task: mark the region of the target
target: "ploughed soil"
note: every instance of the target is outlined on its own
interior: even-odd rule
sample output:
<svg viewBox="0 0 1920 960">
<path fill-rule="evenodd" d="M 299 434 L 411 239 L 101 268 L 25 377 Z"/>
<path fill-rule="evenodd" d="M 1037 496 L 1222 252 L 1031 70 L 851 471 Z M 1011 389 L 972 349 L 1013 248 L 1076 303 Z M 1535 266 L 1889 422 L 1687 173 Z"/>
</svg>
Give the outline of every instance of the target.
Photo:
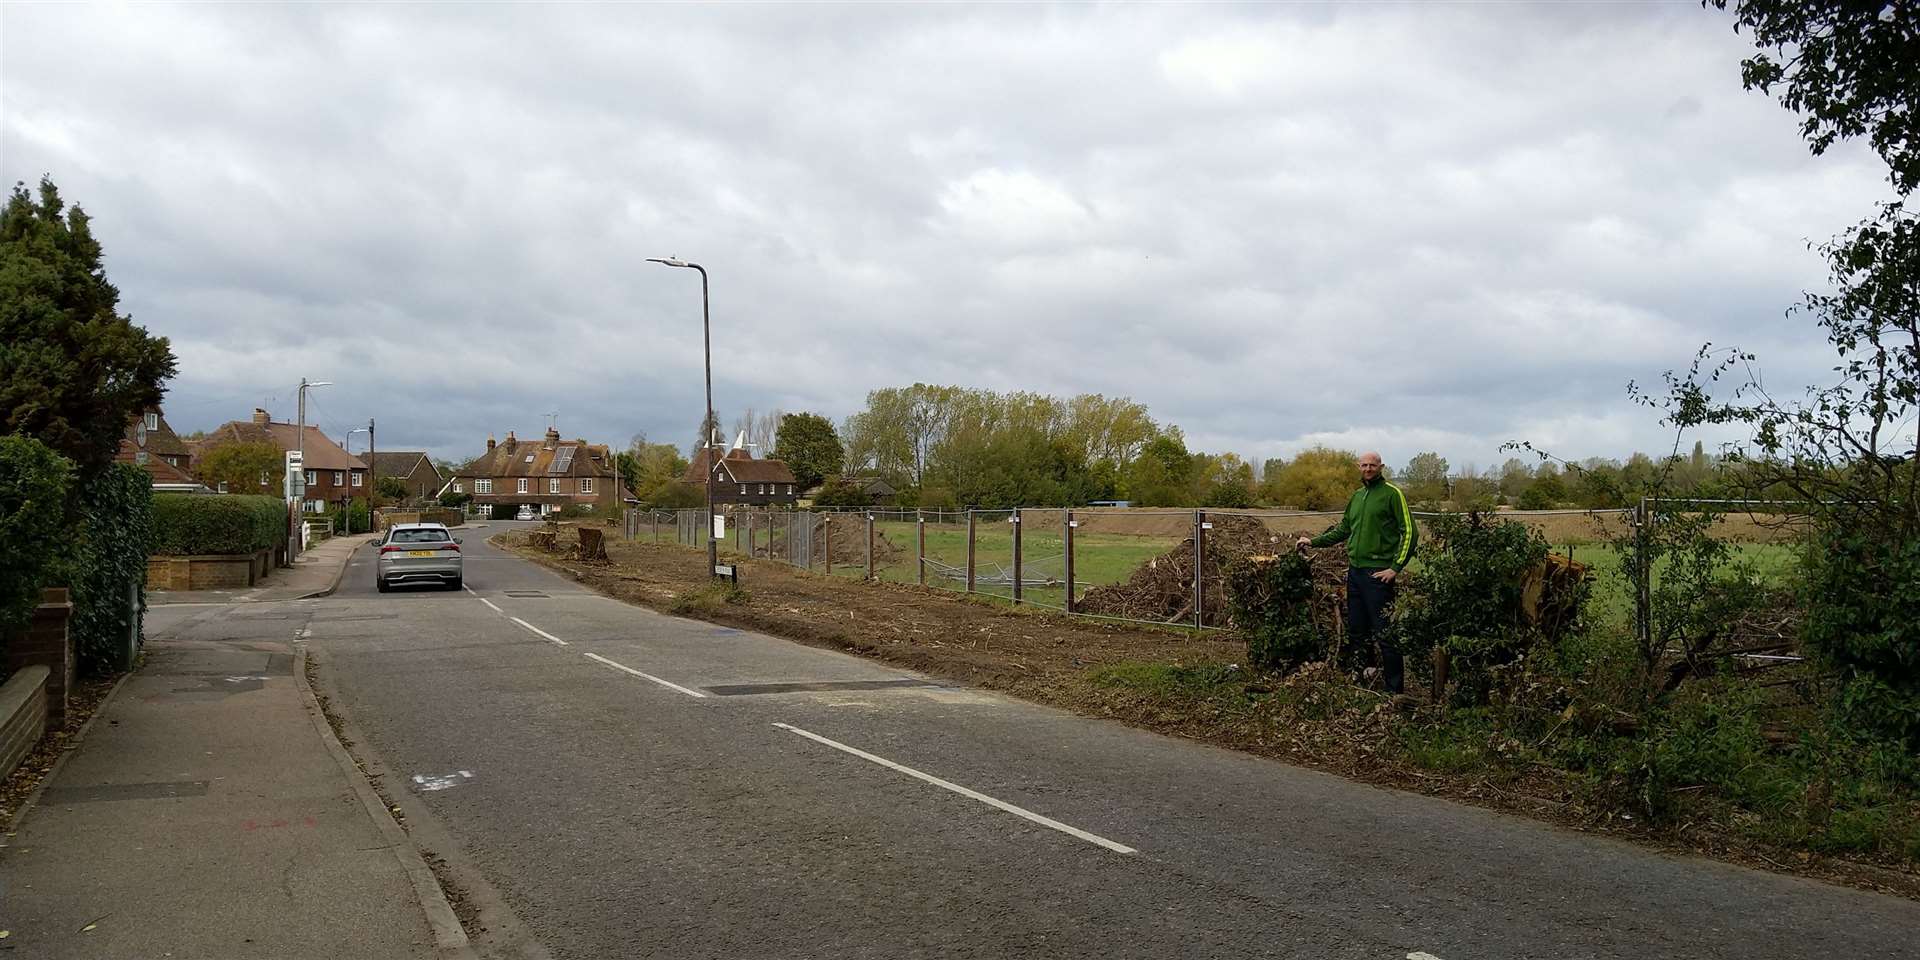
<svg viewBox="0 0 1920 960">
<path fill-rule="evenodd" d="M 1920 872 L 1764 846 L 1711 824 L 1650 828 L 1637 817 L 1586 807 L 1564 772 L 1542 768 L 1448 772 L 1420 768 L 1398 757 L 1391 744 L 1399 720 L 1435 711 L 1422 690 L 1396 700 L 1347 682 L 1323 664 L 1310 665 L 1284 679 L 1244 671 L 1245 644 L 1229 633 L 1100 621 L 909 585 L 814 574 L 777 561 L 729 559 L 741 566 L 740 592 L 729 599 L 713 587 L 702 550 L 609 537 L 607 562 L 574 560 L 575 533 L 562 527 L 555 553 L 532 548 L 522 531 L 503 532 L 490 541 L 565 574 L 598 592 L 636 605 L 881 660 L 904 668 L 1139 727 L 1328 771 L 1356 780 L 1436 795 L 1664 848 L 1920 899 Z M 1244 690 L 1257 702 L 1252 712 L 1220 709 L 1206 702 L 1124 683 L 1101 682 L 1102 667 L 1131 668 L 1143 664 L 1171 665 L 1245 678 Z M 1303 707 L 1334 722 L 1298 723 Z"/>
</svg>

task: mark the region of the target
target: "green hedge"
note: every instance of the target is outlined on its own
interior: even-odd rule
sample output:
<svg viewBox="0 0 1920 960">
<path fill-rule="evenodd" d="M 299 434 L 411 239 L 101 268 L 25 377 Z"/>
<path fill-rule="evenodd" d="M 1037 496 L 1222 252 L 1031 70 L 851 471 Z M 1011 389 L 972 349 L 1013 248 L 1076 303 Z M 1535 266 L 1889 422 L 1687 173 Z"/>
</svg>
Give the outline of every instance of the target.
<svg viewBox="0 0 1920 960">
<path fill-rule="evenodd" d="M 146 565 L 154 543 L 154 519 L 149 475 L 139 467 L 119 463 L 81 485 L 78 491 L 79 522 L 73 530 L 74 552 L 62 566 L 58 580 L 69 586 L 74 607 L 69 629 L 80 670 L 96 675 L 129 669 L 144 613 Z"/>
<path fill-rule="evenodd" d="M 278 545 L 286 540 L 287 506 L 278 498 L 270 496 L 163 494 L 153 498 L 154 541 L 152 553 L 160 555 L 203 555 L 246 554 Z"/>
<path fill-rule="evenodd" d="M 64 527 L 72 464 L 42 443 L 21 436 L 0 436 L 0 557 L 6 558 L 0 564 L 0 636 L 24 626 L 38 602 L 41 588 L 49 584 L 47 577 L 73 547 Z"/>
</svg>

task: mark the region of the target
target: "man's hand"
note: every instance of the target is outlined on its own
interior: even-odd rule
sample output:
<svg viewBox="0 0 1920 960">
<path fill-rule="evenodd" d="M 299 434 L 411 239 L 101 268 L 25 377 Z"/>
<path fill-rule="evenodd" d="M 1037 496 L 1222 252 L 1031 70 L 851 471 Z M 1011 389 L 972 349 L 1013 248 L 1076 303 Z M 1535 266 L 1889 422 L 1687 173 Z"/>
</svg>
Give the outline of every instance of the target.
<svg viewBox="0 0 1920 960">
<path fill-rule="evenodd" d="M 1391 568 L 1386 568 L 1371 574 L 1372 578 L 1384 583 L 1390 583 L 1396 578 L 1396 572 Z"/>
<path fill-rule="evenodd" d="M 1303 552 L 1311 546 L 1311 538 L 1302 536 L 1298 538 L 1295 545 L 1297 551 Z"/>
</svg>

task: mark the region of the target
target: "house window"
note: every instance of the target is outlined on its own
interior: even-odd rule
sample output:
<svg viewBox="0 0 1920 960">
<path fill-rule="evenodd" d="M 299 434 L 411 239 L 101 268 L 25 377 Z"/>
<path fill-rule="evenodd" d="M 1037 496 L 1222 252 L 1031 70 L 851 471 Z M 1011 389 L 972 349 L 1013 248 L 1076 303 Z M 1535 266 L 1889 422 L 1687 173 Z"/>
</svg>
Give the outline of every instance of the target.
<svg viewBox="0 0 1920 960">
<path fill-rule="evenodd" d="M 767 495 L 767 486 L 764 482 L 758 485 L 758 493 L 761 495 Z"/>
<path fill-rule="evenodd" d="M 475 492 L 481 494 L 491 494 L 491 479 L 479 479 L 475 481 Z M 456 490 L 458 489 L 456 484 Z"/>
<path fill-rule="evenodd" d="M 748 492 L 748 485 L 744 483 L 739 485 L 739 491 L 741 495 L 746 495 Z"/>
<path fill-rule="evenodd" d="M 453 483 L 452 488 L 453 492 L 458 493 L 464 492 L 463 483 L 457 480 Z M 478 481 L 476 484 L 476 491 L 478 491 Z"/>
<path fill-rule="evenodd" d="M 524 494 L 529 493 L 529 479 L 520 477 L 517 481 L 517 493 Z"/>
<path fill-rule="evenodd" d="M 583 478 L 579 481 L 580 485 L 580 493 L 585 494 L 589 494 L 593 493 L 593 480 L 590 478 Z"/>
<path fill-rule="evenodd" d="M 337 487 L 345 485 L 345 477 L 343 471 L 333 471 L 332 484 Z"/>
<path fill-rule="evenodd" d="M 135 463 L 138 465 L 145 465 L 148 461 L 149 455 L 144 451 L 139 451 L 135 453 Z"/>
<path fill-rule="evenodd" d="M 549 494 L 557 494 L 561 492 L 560 487 L 561 481 L 557 478 L 551 478 L 549 481 Z"/>
<path fill-rule="evenodd" d="M 178 457 L 168 456 L 163 459 L 171 466 L 179 467 Z"/>
<path fill-rule="evenodd" d="M 145 414 L 144 422 L 145 428 L 150 431 L 158 429 L 158 414 L 154 412 L 150 412 Z"/>
<path fill-rule="evenodd" d="M 304 473 L 304 486 L 310 486 L 317 485 L 317 472 L 312 470 L 306 470 Z"/>
<path fill-rule="evenodd" d="M 226 481 L 220 481 L 218 484 L 218 492 L 223 494 L 228 493 L 228 485 Z"/>
<path fill-rule="evenodd" d="M 794 484 L 785 484 L 785 493 L 791 496 L 794 492 Z"/>
<path fill-rule="evenodd" d="M 259 476 L 259 484 L 264 487 L 270 483 L 270 474 L 266 471 L 262 471 Z"/>
<path fill-rule="evenodd" d="M 363 478 L 363 474 L 355 472 L 351 478 L 351 485 L 354 487 L 358 487 L 362 486 Z"/>
</svg>

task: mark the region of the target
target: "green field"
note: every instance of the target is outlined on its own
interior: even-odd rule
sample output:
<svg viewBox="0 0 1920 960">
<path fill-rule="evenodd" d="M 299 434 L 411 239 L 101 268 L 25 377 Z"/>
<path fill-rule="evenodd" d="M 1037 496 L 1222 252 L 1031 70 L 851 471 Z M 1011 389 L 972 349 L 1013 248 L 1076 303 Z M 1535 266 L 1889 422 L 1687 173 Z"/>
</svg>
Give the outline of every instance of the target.
<svg viewBox="0 0 1920 960">
<path fill-rule="evenodd" d="M 1180 545 L 1183 539 L 1075 531 L 1075 596 L 1083 596 L 1089 588 L 1126 580 L 1143 565 Z M 1063 542 L 1056 525 L 1052 530 L 1034 529 L 1022 537 L 1023 601 L 1042 607 L 1064 608 Z M 1612 549 L 1602 544 L 1585 542 L 1554 545 L 1554 552 L 1586 565 L 1595 576 L 1591 609 L 1597 621 L 1627 623 L 1632 616 L 1631 590 L 1618 574 L 1618 558 Z M 1004 515 L 984 515 L 977 521 L 975 548 L 976 594 L 1011 600 L 1012 534 Z M 927 586 L 961 593 L 965 590 L 966 530 L 964 524 L 926 523 Z M 876 576 L 883 581 L 917 583 L 916 524 L 912 521 L 876 520 L 875 530 L 889 545 L 877 549 Z M 1733 543 L 1736 562 L 1751 564 L 1764 579 L 1785 581 L 1796 562 L 1796 547 L 1782 544 Z M 857 578 L 865 575 L 863 547 L 849 549 L 844 538 L 852 537 L 856 545 L 864 535 L 864 522 L 854 518 L 834 524 L 835 554 L 843 560 L 833 566 L 833 575 Z M 736 537 L 730 536 L 724 549 L 734 550 Z M 1051 585 L 1034 584 L 1035 579 L 1050 579 Z M 1417 557 L 1411 569 L 1417 573 L 1420 563 Z"/>
</svg>

